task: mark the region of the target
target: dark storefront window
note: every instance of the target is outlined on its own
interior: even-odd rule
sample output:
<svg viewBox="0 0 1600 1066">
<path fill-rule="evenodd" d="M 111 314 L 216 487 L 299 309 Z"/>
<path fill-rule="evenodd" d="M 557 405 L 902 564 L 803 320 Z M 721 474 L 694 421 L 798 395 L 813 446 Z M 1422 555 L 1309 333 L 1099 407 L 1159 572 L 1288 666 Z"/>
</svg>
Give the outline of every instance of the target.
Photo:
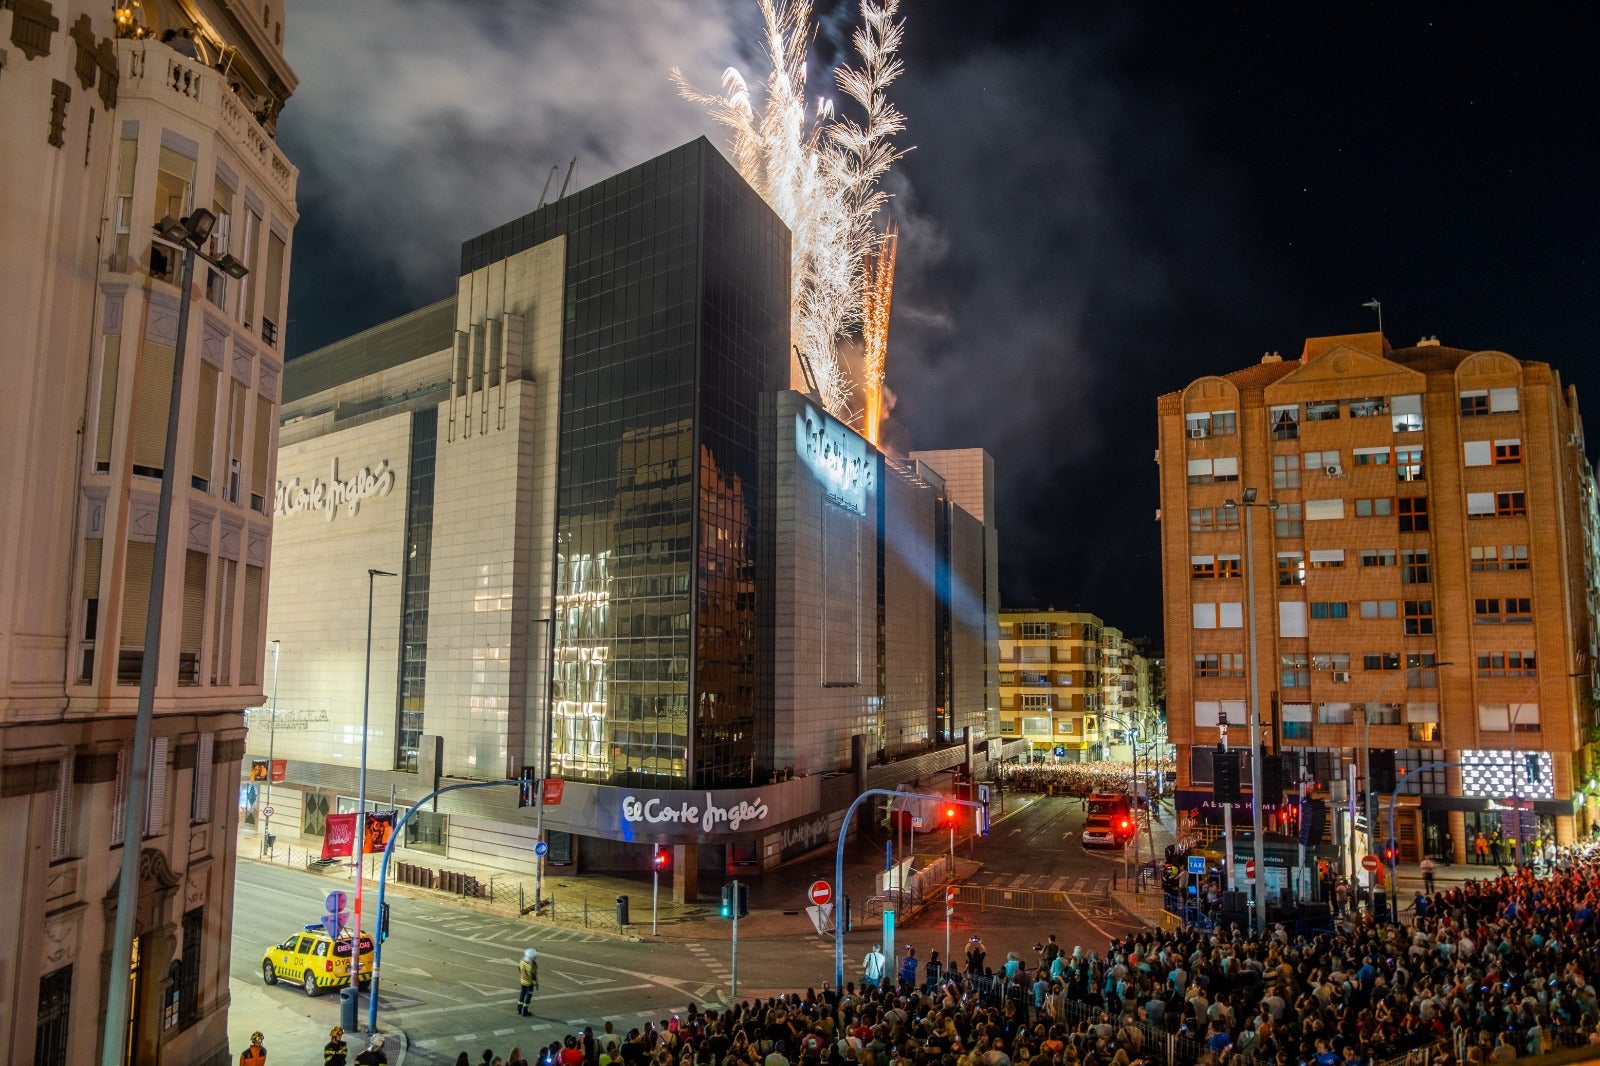
<svg viewBox="0 0 1600 1066">
<path fill-rule="evenodd" d="M 40 978 L 34 1066 L 66 1066 L 67 1058 L 73 969 L 70 965 Z"/>
</svg>

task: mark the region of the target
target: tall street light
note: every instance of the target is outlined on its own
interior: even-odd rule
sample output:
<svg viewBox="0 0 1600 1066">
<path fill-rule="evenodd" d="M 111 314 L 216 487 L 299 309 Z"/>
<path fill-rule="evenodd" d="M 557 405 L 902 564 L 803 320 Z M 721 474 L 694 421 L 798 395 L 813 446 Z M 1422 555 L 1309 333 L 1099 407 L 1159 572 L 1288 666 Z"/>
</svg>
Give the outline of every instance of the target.
<svg viewBox="0 0 1600 1066">
<path fill-rule="evenodd" d="M 199 250 L 213 230 L 217 218 L 202 207 L 180 221 L 166 215 L 155 227 L 156 241 L 181 252 L 180 295 L 155 536 L 133 744 L 128 767 L 121 858 L 102 1043 L 102 1066 L 121 1066 L 129 1033 L 130 990 L 129 985 L 142 839 L 148 799 L 153 706 L 160 657 L 166 576 L 188 324 L 195 257 L 203 259 L 236 280 L 248 275 L 248 269 L 231 253 L 215 258 Z"/>
<path fill-rule="evenodd" d="M 358 816 L 353 847 L 355 875 L 354 931 L 351 944 L 350 980 L 353 1004 L 359 995 L 359 968 L 362 910 L 362 893 L 364 868 L 366 808 L 366 783 L 368 748 L 374 593 L 375 579 L 379 576 L 397 576 L 396 573 L 369 568 L 369 601 L 367 621 L 365 670 L 358 795 Z"/>
<path fill-rule="evenodd" d="M 273 685 L 269 709 L 269 747 L 268 770 L 263 818 L 264 822 L 262 851 L 265 855 L 270 849 L 271 838 L 270 825 L 272 806 L 272 787 L 274 771 L 275 733 L 275 720 L 281 650 L 281 640 L 274 639 L 267 642 L 273 646 Z"/>
<path fill-rule="evenodd" d="M 1262 796 L 1262 760 L 1254 570 L 1254 549 L 1252 516 L 1254 509 L 1262 507 L 1275 512 L 1278 506 L 1277 501 L 1257 502 L 1257 490 L 1253 487 L 1243 488 L 1242 501 L 1224 500 L 1226 507 L 1242 507 L 1245 513 L 1245 552 L 1246 606 L 1248 633 L 1247 653 L 1249 662 L 1249 720 L 1251 761 L 1253 856 L 1255 875 L 1252 886 L 1252 906 L 1251 929 L 1258 933 L 1265 928 L 1263 885 L 1266 878 L 1264 851 Z"/>
</svg>

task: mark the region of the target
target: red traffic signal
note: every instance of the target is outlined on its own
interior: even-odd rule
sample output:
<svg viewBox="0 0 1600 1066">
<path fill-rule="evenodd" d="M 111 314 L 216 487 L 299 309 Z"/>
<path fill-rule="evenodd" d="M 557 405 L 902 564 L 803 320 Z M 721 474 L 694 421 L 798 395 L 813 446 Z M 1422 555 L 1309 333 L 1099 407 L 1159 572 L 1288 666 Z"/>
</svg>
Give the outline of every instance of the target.
<svg viewBox="0 0 1600 1066">
<path fill-rule="evenodd" d="M 653 868 L 658 872 L 667 870 L 670 865 L 670 851 L 658 849 L 654 852 L 653 859 Z"/>
<path fill-rule="evenodd" d="M 944 809 L 944 820 L 947 825 L 954 826 L 957 816 L 957 808 L 952 805 L 947 805 Z"/>
</svg>

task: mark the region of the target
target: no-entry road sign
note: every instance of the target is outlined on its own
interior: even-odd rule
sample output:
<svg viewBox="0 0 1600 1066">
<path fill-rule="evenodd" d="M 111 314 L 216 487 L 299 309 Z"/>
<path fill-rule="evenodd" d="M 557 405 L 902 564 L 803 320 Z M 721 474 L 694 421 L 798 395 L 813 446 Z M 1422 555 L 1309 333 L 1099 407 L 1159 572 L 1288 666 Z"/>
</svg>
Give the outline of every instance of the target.
<svg viewBox="0 0 1600 1066">
<path fill-rule="evenodd" d="M 818 880 L 811 885 L 809 892 L 809 898 L 814 905 L 821 906 L 829 904 L 832 898 L 832 889 L 828 882 L 823 880 Z"/>
<path fill-rule="evenodd" d="M 1368 854 L 1361 861 L 1363 868 L 1369 872 L 1374 872 L 1378 871 L 1381 865 L 1378 855 Z"/>
</svg>

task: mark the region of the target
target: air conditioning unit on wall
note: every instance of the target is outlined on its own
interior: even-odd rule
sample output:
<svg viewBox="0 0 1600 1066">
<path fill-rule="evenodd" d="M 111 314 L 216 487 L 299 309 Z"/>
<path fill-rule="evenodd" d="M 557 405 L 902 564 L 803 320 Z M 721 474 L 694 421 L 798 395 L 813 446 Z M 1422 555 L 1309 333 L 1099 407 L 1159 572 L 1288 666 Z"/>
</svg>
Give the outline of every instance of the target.
<svg viewBox="0 0 1600 1066">
<path fill-rule="evenodd" d="M 1344 470 L 1341 464 L 1330 464 L 1325 467 L 1325 475 L 1332 477 L 1344 476 Z"/>
<path fill-rule="evenodd" d="M 1346 684 L 1350 682 L 1350 671 L 1334 671 L 1332 674 L 1332 679 L 1334 683 L 1342 683 Z"/>
<path fill-rule="evenodd" d="M 1190 429 L 1190 435 L 1191 439 L 1204 439 L 1206 436 L 1206 429 L 1202 426 L 1192 426 Z"/>
</svg>

